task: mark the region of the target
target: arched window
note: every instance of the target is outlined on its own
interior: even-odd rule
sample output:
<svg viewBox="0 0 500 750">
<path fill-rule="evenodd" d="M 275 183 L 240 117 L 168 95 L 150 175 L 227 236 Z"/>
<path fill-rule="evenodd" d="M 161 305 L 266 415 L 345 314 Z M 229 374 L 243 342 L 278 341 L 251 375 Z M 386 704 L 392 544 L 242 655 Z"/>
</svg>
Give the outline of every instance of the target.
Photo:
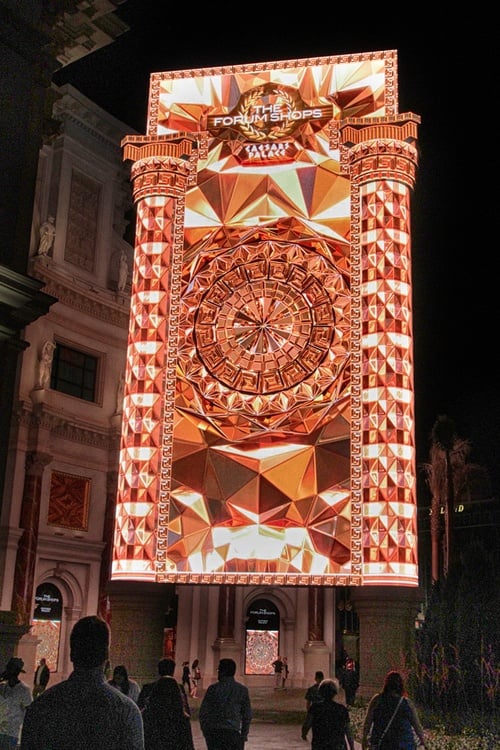
<svg viewBox="0 0 500 750">
<path fill-rule="evenodd" d="M 276 605 L 267 599 L 259 599 L 252 602 L 247 609 L 246 616 L 245 651 L 245 674 L 273 674 L 273 661 L 278 657 L 279 647 L 280 614 Z"/>
<path fill-rule="evenodd" d="M 33 617 L 31 633 L 41 641 L 37 644 L 36 663 L 44 656 L 50 671 L 57 671 L 60 639 L 62 607 L 62 595 L 58 587 L 50 583 L 43 583 L 37 587 L 35 597 L 35 609 Z"/>
</svg>

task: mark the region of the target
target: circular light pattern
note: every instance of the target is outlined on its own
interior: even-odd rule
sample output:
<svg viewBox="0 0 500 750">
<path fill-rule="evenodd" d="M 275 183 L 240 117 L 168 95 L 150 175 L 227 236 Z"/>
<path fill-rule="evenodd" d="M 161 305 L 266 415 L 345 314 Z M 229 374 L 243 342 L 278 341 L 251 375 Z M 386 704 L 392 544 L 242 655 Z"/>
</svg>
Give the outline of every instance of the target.
<svg viewBox="0 0 500 750">
<path fill-rule="evenodd" d="M 277 637 L 266 631 L 247 631 L 246 655 L 247 659 L 246 670 L 247 674 L 269 674 L 273 672 L 272 662 L 276 657 Z"/>
<path fill-rule="evenodd" d="M 249 393 L 265 395 L 295 386 L 308 377 L 326 356 L 335 332 L 333 309 L 323 290 L 314 290 L 315 279 L 302 272 L 298 277 L 297 270 L 282 262 L 261 264 L 261 275 L 248 279 L 244 266 L 237 275 L 231 271 L 219 278 L 217 284 L 210 289 L 201 301 L 194 331 L 195 341 L 199 354 L 209 373 L 229 388 Z M 273 278 L 279 264 L 279 278 Z"/>
<path fill-rule="evenodd" d="M 216 411 L 243 415 L 260 420 L 271 414 L 285 413 L 301 404 L 312 403 L 330 388 L 347 361 L 350 322 L 348 313 L 350 297 L 347 281 L 331 260 L 320 253 L 296 243 L 262 241 L 243 245 L 203 258 L 200 254 L 183 290 L 181 316 L 183 323 L 179 334 L 178 361 L 180 380 L 191 386 L 204 401 L 203 413 L 212 407 Z"/>
</svg>

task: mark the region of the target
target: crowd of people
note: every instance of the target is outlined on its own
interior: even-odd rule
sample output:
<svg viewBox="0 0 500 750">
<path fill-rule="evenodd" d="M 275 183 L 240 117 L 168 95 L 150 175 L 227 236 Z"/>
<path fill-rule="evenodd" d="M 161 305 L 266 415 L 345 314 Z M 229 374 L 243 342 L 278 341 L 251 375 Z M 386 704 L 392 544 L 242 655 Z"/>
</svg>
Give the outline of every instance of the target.
<svg viewBox="0 0 500 750">
<path fill-rule="evenodd" d="M 12 657 L 0 677 L 0 750 L 48 750 L 86 750 L 91 747 L 109 750 L 194 750 L 189 696 L 196 698 L 201 672 L 198 659 L 183 662 L 181 681 L 174 676 L 176 663 L 172 658 L 161 658 L 157 664 L 158 676 L 156 680 L 141 687 L 129 675 L 125 665 L 116 665 L 111 675 L 106 673 L 109 663 L 110 628 L 98 615 L 80 618 L 70 634 L 70 656 L 74 669 L 67 679 L 49 688 L 50 672 L 45 658 L 41 658 L 33 677 L 33 688 L 19 677 L 25 672 L 23 659 Z M 199 724 L 208 750 L 242 750 L 247 742 L 253 716 L 249 689 L 235 678 L 237 664 L 232 658 L 220 658 L 217 681 L 207 687 L 199 705 Z M 426 749 L 426 739 L 416 708 L 406 692 L 400 672 L 390 671 L 386 676 L 382 690 L 368 702 L 362 733 L 362 750 L 416 750 L 418 742 Z M 355 699 L 339 678 L 327 678 L 319 669 L 305 693 L 305 717 L 301 730 L 302 739 L 307 741 L 311 731 L 311 750 L 355 750 L 349 710 Z M 284 687 L 288 674 L 287 658 L 279 657 L 273 665 L 277 687 Z"/>
</svg>

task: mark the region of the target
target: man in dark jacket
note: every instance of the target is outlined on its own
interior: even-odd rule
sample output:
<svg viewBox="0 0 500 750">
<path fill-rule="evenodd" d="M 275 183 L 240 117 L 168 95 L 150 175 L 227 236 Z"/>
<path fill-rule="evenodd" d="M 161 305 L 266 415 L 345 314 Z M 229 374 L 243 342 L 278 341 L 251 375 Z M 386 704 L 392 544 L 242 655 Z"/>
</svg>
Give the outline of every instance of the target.
<svg viewBox="0 0 500 750">
<path fill-rule="evenodd" d="M 340 675 L 340 683 L 345 692 L 347 706 L 354 706 L 356 692 L 359 686 L 359 672 L 355 660 L 347 655 Z"/>
<path fill-rule="evenodd" d="M 46 688 L 50 678 L 50 671 L 46 663 L 46 659 L 42 657 L 36 670 L 34 676 L 34 685 L 32 694 L 34 699 L 38 697 Z"/>
<path fill-rule="evenodd" d="M 233 659 L 224 658 L 219 661 L 218 672 L 218 682 L 210 685 L 207 689 L 200 706 L 199 716 L 200 726 L 206 742 L 207 750 L 243 750 L 244 744 L 247 740 L 252 716 L 252 711 L 248 688 L 235 680 L 236 664 Z"/>
</svg>

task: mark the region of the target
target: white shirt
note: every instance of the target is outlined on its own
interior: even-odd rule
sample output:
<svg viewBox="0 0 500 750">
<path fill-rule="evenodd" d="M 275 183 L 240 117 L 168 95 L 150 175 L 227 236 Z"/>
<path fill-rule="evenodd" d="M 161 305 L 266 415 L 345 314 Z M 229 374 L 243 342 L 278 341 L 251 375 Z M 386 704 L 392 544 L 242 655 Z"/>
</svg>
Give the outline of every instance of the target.
<svg viewBox="0 0 500 750">
<path fill-rule="evenodd" d="M 33 699 L 31 689 L 26 683 L 20 681 L 11 687 L 7 681 L 0 684 L 0 733 L 13 737 L 18 737 L 27 706 L 31 704 Z"/>
</svg>

